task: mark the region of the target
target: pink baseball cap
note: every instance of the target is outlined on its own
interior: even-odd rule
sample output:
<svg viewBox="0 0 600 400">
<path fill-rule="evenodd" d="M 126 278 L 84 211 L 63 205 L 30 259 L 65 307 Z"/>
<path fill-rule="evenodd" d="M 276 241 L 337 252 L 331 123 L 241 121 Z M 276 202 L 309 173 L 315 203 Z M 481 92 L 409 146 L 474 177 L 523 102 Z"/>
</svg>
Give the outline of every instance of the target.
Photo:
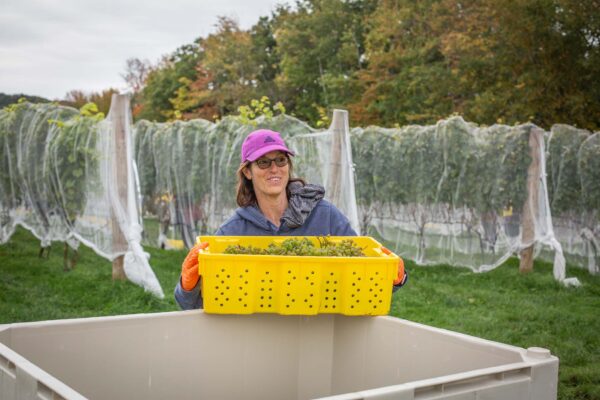
<svg viewBox="0 0 600 400">
<path fill-rule="evenodd" d="M 252 162 L 256 160 L 265 154 L 274 151 L 283 151 L 293 156 L 295 153 L 288 149 L 280 135 L 280 133 L 265 129 L 259 129 L 261 130 L 254 131 L 247 136 L 242 145 L 241 155 L 242 163 L 249 161 Z"/>
</svg>

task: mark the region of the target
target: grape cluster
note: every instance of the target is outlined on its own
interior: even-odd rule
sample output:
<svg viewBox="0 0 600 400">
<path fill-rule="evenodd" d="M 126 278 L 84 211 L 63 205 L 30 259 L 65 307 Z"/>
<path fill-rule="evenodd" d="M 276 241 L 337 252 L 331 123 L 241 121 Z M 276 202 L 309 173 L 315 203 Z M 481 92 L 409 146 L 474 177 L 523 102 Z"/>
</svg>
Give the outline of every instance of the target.
<svg viewBox="0 0 600 400">
<path fill-rule="evenodd" d="M 279 245 L 272 243 L 265 249 L 252 246 L 230 245 L 224 250 L 224 254 L 267 255 L 292 256 L 316 256 L 339 257 L 361 257 L 365 256 L 361 248 L 356 245 L 353 240 L 349 239 L 342 240 L 337 244 L 331 241 L 326 237 L 318 237 L 319 246 L 315 246 L 308 238 L 291 238 L 285 240 Z"/>
</svg>

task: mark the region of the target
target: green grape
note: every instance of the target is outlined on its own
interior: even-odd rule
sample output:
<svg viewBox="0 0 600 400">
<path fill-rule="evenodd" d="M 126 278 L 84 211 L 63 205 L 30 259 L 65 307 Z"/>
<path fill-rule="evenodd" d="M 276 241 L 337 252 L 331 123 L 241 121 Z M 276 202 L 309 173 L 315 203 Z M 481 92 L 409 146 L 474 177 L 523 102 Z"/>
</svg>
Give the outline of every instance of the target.
<svg viewBox="0 0 600 400">
<path fill-rule="evenodd" d="M 225 254 L 273 255 L 294 256 L 316 256 L 339 257 L 364 257 L 365 255 L 360 247 L 357 246 L 352 239 L 345 239 L 336 244 L 327 237 L 317 237 L 318 243 L 318 247 L 306 237 L 285 239 L 281 244 L 270 243 L 265 250 L 254 246 L 230 245 L 225 250 Z"/>
</svg>

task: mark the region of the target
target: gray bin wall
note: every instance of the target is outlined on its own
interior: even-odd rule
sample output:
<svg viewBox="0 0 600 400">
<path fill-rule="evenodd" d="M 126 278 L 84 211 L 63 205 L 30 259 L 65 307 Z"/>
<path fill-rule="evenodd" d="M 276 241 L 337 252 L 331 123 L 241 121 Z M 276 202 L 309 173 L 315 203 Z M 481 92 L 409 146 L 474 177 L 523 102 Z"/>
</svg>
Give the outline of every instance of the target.
<svg viewBox="0 0 600 400">
<path fill-rule="evenodd" d="M 64 399 L 302 399 L 329 397 L 336 400 L 351 399 L 555 399 L 557 391 L 558 359 L 543 349 L 523 349 L 389 317 L 350 317 L 338 315 L 294 316 L 259 314 L 242 316 L 205 314 L 201 311 L 180 312 L 25 323 L 0 326 L 0 396 L 1 400 Z"/>
</svg>

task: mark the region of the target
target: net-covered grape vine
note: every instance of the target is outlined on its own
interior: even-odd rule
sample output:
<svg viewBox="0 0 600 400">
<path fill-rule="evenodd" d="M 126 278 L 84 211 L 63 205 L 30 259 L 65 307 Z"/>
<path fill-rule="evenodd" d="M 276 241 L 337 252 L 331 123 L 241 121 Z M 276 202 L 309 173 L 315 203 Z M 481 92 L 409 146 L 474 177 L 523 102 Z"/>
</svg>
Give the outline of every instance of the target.
<svg viewBox="0 0 600 400">
<path fill-rule="evenodd" d="M 249 245 L 248 246 L 238 245 L 229 245 L 223 253 L 228 254 L 261 255 L 296 256 L 317 256 L 340 257 L 364 257 L 363 249 L 357 246 L 352 239 L 344 239 L 337 243 L 332 241 L 326 237 L 318 237 L 319 244 L 318 246 L 308 239 L 304 238 L 292 238 L 284 240 L 281 244 L 272 243 L 265 249 Z"/>
</svg>

